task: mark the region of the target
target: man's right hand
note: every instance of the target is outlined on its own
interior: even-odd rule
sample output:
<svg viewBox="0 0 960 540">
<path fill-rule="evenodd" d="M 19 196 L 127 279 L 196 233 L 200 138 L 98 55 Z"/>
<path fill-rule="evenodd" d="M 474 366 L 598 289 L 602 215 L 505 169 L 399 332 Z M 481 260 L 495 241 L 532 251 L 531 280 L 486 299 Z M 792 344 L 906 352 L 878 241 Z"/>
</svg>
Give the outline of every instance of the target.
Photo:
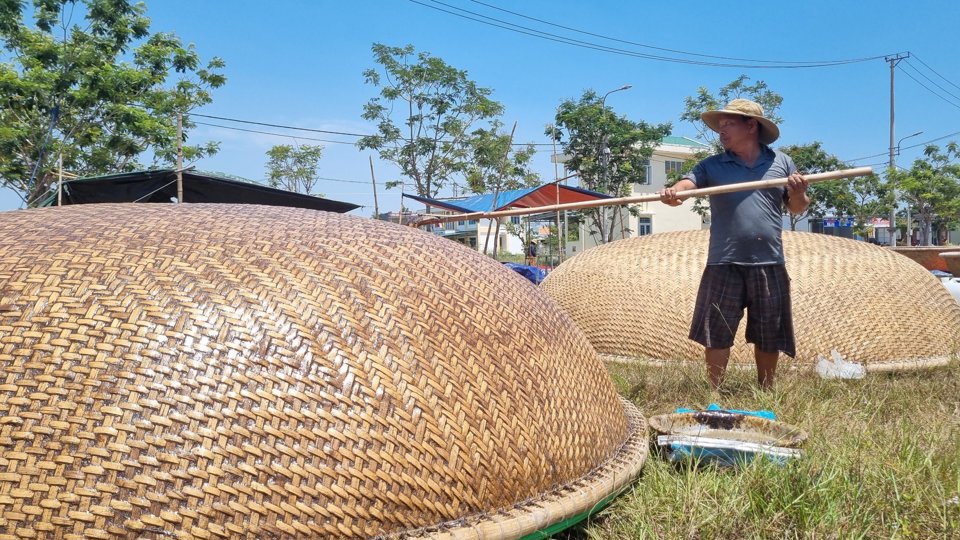
<svg viewBox="0 0 960 540">
<path fill-rule="evenodd" d="M 675 207 L 681 205 L 684 200 L 677 198 L 677 191 L 675 187 L 669 187 L 657 192 L 660 197 L 661 201 L 670 206 L 674 206 Z"/>
</svg>

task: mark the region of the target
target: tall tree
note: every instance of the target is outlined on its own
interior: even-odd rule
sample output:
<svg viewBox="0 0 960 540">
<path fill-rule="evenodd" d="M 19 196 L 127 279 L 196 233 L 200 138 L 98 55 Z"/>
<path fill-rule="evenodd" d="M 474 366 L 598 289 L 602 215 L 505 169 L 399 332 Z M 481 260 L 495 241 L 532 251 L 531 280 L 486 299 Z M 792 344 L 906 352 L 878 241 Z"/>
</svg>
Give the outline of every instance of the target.
<svg viewBox="0 0 960 540">
<path fill-rule="evenodd" d="M 887 183 L 882 181 L 878 175 L 872 174 L 866 176 L 853 179 L 848 185 L 849 200 L 846 205 L 846 213 L 855 217 L 854 233 L 862 237 L 867 237 L 868 220 L 876 216 L 888 214 L 892 204 L 891 195 Z"/>
<path fill-rule="evenodd" d="M 376 150 L 382 159 L 395 163 L 406 177 L 413 181 L 419 196 L 434 197 L 452 178 L 465 172 L 473 140 L 472 130 L 478 123 L 498 117 L 503 111 L 502 105 L 489 97 L 493 91 L 480 87 L 467 77 L 467 72 L 455 68 L 426 52 L 416 53 L 412 44 L 401 48 L 375 43 L 372 49 L 378 69 L 369 69 L 364 72 L 366 82 L 380 88 L 380 95 L 371 99 L 364 107 L 362 118 L 377 124 L 377 134 L 361 138 L 357 143 L 359 148 Z"/>
<path fill-rule="evenodd" d="M 186 45 L 172 33 L 151 33 L 145 5 L 124 0 L 33 0 L 32 24 L 26 20 L 24 2 L 16 0 L 0 1 L 0 38 L 3 46 L 0 67 L 0 183 L 15 190 L 29 206 L 38 203 L 50 189 L 56 177 L 56 165 L 61 156 L 64 169 L 81 176 L 133 170 L 142 166 L 139 160 L 149 152 L 155 165 L 175 163 L 177 151 L 177 116 L 212 101 L 211 90 L 224 84 L 223 61 L 215 57 L 204 66 L 192 44 Z M 182 148 L 187 161 L 216 152 L 215 142 Z M 187 131 L 193 126 L 187 115 L 182 123 Z"/>
<path fill-rule="evenodd" d="M 920 244 L 926 246 L 931 245 L 935 224 L 944 229 L 956 224 L 960 219 L 960 146 L 955 142 L 950 142 L 943 151 L 936 145 L 930 145 L 925 148 L 924 157 L 915 161 L 912 167 L 907 171 L 898 171 L 890 175 L 896 188 L 900 191 L 904 200 L 914 209 L 918 224 Z"/>
<path fill-rule="evenodd" d="M 489 129 L 479 129 L 474 131 L 472 135 L 471 152 L 464 173 L 468 185 L 473 193 L 483 193 L 495 191 L 503 191 L 535 186 L 540 182 L 539 175 L 532 171 L 530 167 L 531 158 L 537 151 L 532 144 L 515 148 L 510 134 L 502 132 L 502 124 L 494 119 Z"/>
<path fill-rule="evenodd" d="M 797 223 L 808 217 L 815 217 L 822 218 L 828 211 L 832 210 L 839 214 L 849 213 L 852 207 L 853 196 L 847 183 L 839 181 L 812 184 L 809 188 L 810 205 L 803 213 L 795 215 L 785 211 L 789 218 L 791 230 L 795 231 Z M 822 147 L 822 143 L 818 141 L 809 144 L 784 146 L 779 149 L 790 156 L 802 174 L 813 174 L 843 169 L 849 166 L 834 155 L 827 153 Z"/>
<path fill-rule="evenodd" d="M 318 145 L 276 145 L 267 151 L 268 162 L 266 166 L 268 181 L 271 186 L 302 194 L 322 196 L 314 190 L 319 180 L 318 169 L 323 147 Z"/>
<path fill-rule="evenodd" d="M 568 156 L 567 167 L 578 173 L 581 187 L 616 196 L 627 196 L 631 183 L 644 181 L 647 163 L 655 148 L 671 131 L 670 123 L 651 125 L 643 121 L 633 121 L 623 116 L 616 115 L 593 90 L 587 90 L 577 101 L 567 100 L 561 103 L 557 110 L 554 125 L 548 126 L 545 133 L 561 144 L 564 154 Z M 608 212 L 608 219 L 604 219 L 604 212 L 599 208 L 585 210 L 592 233 L 598 235 L 601 243 L 612 241 L 619 210 Z"/>
</svg>

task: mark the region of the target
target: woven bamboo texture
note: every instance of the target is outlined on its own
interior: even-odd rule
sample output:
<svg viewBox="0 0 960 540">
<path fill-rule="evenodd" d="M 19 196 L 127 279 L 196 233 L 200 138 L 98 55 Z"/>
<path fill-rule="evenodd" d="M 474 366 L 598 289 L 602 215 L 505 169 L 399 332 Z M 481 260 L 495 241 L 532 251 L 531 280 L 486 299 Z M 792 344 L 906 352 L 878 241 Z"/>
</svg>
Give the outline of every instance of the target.
<svg viewBox="0 0 960 540">
<path fill-rule="evenodd" d="M 784 248 L 791 284 L 798 365 L 812 365 L 820 354 L 828 358 L 834 349 L 847 359 L 865 363 L 868 370 L 906 370 L 944 365 L 960 347 L 960 308 L 943 286 L 924 268 L 888 249 L 856 241 L 809 233 L 783 232 Z M 574 319 L 604 359 L 664 363 L 676 361 L 702 361 L 703 347 L 687 338 L 700 279 L 706 259 L 708 231 L 688 231 L 653 235 L 619 241 L 589 250 L 563 263 L 541 285 Z M 734 365 L 753 365 L 753 348 L 743 338 L 747 317 L 743 318 L 730 356 Z"/>
<path fill-rule="evenodd" d="M 337 214 L 265 206 L 159 205 L 86 205 L 0 214 L 0 538 L 340 538 L 391 537 L 440 533 L 466 538 L 496 521 L 505 538 L 532 532 L 541 520 L 591 506 L 636 475 L 646 456 L 646 425 L 636 409 L 621 402 L 594 349 L 553 302 L 517 274 L 457 244 L 408 228 Z"/>
</svg>

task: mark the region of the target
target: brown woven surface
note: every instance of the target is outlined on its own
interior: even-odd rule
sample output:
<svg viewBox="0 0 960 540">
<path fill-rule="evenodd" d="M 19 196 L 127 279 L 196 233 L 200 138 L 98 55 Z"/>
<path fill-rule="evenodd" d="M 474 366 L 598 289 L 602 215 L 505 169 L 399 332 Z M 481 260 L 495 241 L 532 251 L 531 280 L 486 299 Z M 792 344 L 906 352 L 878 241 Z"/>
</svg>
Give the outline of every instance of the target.
<svg viewBox="0 0 960 540">
<path fill-rule="evenodd" d="M 604 466 L 625 477 L 619 461 L 642 462 L 646 449 L 623 452 L 625 443 L 646 427 L 629 420 L 596 353 L 563 313 L 520 276 L 459 245 L 415 230 L 349 216 L 275 207 L 215 205 L 88 205 L 0 214 L 0 530 L 1 537 L 98 538 L 306 538 L 393 535 L 442 524 L 478 526 L 490 520 L 485 515 L 581 482 Z"/>
<path fill-rule="evenodd" d="M 956 277 L 960 277 L 960 251 L 951 251 L 949 252 L 944 252 L 940 254 L 941 257 L 945 262 L 948 271 Z M 954 249 L 959 249 L 955 246 L 953 246 Z"/>
<path fill-rule="evenodd" d="M 920 266 L 886 248 L 825 235 L 784 232 L 784 248 L 791 280 L 798 364 L 813 364 L 819 354 L 828 357 L 834 349 L 846 358 L 865 363 L 870 370 L 903 370 L 945 364 L 960 345 L 960 308 L 937 279 Z M 588 250 L 564 263 L 549 275 L 541 287 L 571 315 L 601 354 L 608 360 L 640 360 L 653 362 L 702 359 L 702 347 L 687 338 L 700 277 L 706 258 L 708 231 L 691 231 L 653 235 L 625 240 Z M 754 364 L 752 346 L 744 342 L 745 319 L 741 324 L 730 359 L 735 363 Z"/>
<path fill-rule="evenodd" d="M 948 271 L 947 265 L 941 253 L 956 250 L 956 246 L 951 247 L 935 246 L 926 246 L 910 247 L 903 246 L 888 248 L 900 254 L 913 260 L 928 270 L 935 270 Z"/>
</svg>

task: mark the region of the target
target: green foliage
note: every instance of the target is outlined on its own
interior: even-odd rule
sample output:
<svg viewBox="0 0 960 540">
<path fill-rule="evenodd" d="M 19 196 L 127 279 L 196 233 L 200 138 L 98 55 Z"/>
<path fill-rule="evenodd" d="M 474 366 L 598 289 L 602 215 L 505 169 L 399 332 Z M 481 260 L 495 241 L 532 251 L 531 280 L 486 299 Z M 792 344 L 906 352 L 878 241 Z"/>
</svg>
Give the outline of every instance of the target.
<svg viewBox="0 0 960 540">
<path fill-rule="evenodd" d="M 956 142 L 950 142 L 943 151 L 936 145 L 930 145 L 925 148 L 924 157 L 915 161 L 910 170 L 892 172 L 889 176 L 896 188 L 901 191 L 902 197 L 915 211 L 918 222 L 921 245 L 930 245 L 932 240 L 930 232 L 936 228 L 943 236 L 946 231 L 960 223 L 960 155 L 960 148 Z"/>
<path fill-rule="evenodd" d="M 673 364 L 667 369 L 662 366 L 610 365 L 618 390 L 648 416 L 672 412 L 678 405 L 704 409 L 711 401 L 744 409 L 773 409 L 779 419 L 804 429 L 809 435 L 802 458 L 783 467 L 761 460 L 735 470 L 686 463 L 676 466 L 651 453 L 636 486 L 581 530 L 581 537 L 617 540 L 637 539 L 898 538 L 960 538 L 960 425 L 957 421 L 957 396 L 960 392 L 960 364 L 955 358 L 949 366 L 934 371 L 894 374 L 870 373 L 861 381 L 821 380 L 807 370 L 781 370 L 774 392 L 757 391 L 754 369 L 728 372 L 722 397 L 709 390 L 702 365 Z"/>
<path fill-rule="evenodd" d="M 310 195 L 323 196 L 313 191 L 319 181 L 318 174 L 318 169 L 323 147 L 311 145 L 275 145 L 266 153 L 269 159 L 266 167 L 269 184 L 273 187 Z"/>
<path fill-rule="evenodd" d="M 680 119 L 692 123 L 698 133 L 697 138 L 711 145 L 716 153 L 723 151 L 717 135 L 702 121 L 701 116 L 706 111 L 722 109 L 725 105 L 734 99 L 741 98 L 749 99 L 759 104 L 768 118 L 779 125 L 783 122 L 778 112 L 783 100 L 781 96 L 769 89 L 765 82 L 759 81 L 753 84 L 746 84 L 750 79 L 747 75 L 742 75 L 720 88 L 714 96 L 706 87 L 700 87 L 695 96 L 688 96 L 685 100 L 685 107 Z"/>
<path fill-rule="evenodd" d="M 433 197 L 457 175 L 465 173 L 472 154 L 474 135 L 471 130 L 475 124 L 498 117 L 503 111 L 502 105 L 490 99 L 491 90 L 480 87 L 468 78 L 466 73 L 425 52 L 416 53 L 412 44 L 402 48 L 375 43 L 371 48 L 379 69 L 369 69 L 364 72 L 366 82 L 380 88 L 380 95 L 371 99 L 364 107 L 362 118 L 377 124 L 377 134 L 362 138 L 356 143 L 359 148 L 376 150 L 382 159 L 395 163 L 401 170 L 404 177 L 412 179 L 418 195 Z"/>
<path fill-rule="evenodd" d="M 843 181 L 826 182 L 811 184 L 808 190 L 810 204 L 805 212 L 795 215 L 785 211 L 790 220 L 791 230 L 796 230 L 796 224 L 806 217 L 823 218 L 831 209 L 839 215 L 846 214 L 857 215 L 856 197 L 852 190 L 854 186 Z M 826 152 L 819 141 L 807 144 L 782 146 L 780 150 L 791 157 L 801 174 L 813 174 L 844 169 L 850 167 L 835 156 Z M 861 232 L 866 229 L 863 221 L 867 216 L 858 216 L 857 226 Z M 862 183 L 858 186 L 863 189 L 868 189 L 871 185 Z M 876 196 L 875 191 L 863 195 Z"/>
<path fill-rule="evenodd" d="M 204 67 L 192 44 L 186 45 L 173 33 L 150 33 L 145 5 L 124 0 L 35 0 L 32 24 L 25 20 L 22 2 L 6 0 L 0 2 L 0 36 L 3 42 L 0 69 L 0 183 L 15 190 L 28 204 L 35 204 L 47 192 L 56 177 L 57 157 L 62 155 L 64 169 L 81 176 L 128 171 L 143 167 L 139 160 L 147 151 L 153 154 L 153 165 L 172 165 L 177 159 L 176 115 L 212 101 L 211 90 L 224 85 L 223 60 L 214 57 Z M 216 143 L 183 147 L 187 162 L 216 152 Z M 186 131 L 194 125 L 184 116 L 184 127 Z"/>
<path fill-rule="evenodd" d="M 513 149 L 511 134 L 501 133 L 502 124 L 494 119 L 489 129 L 479 129 L 472 132 L 471 151 L 471 158 L 466 165 L 464 172 L 469 187 L 475 193 L 482 193 L 510 190 L 536 186 L 540 183 L 539 176 L 530 170 L 530 161 L 536 151 L 532 144 L 519 149 Z"/>
<path fill-rule="evenodd" d="M 557 110 L 554 125 L 548 126 L 545 133 L 556 141 L 561 142 L 563 153 L 568 157 L 567 168 L 578 173 L 581 187 L 615 196 L 626 196 L 629 192 L 630 184 L 643 181 L 648 161 L 654 150 L 664 137 L 672 133 L 670 124 L 651 125 L 643 121 L 636 122 L 615 114 L 593 90 L 587 90 L 577 101 L 567 100 L 561 103 Z M 615 229 L 616 212 L 610 212 L 610 221 L 605 223 L 601 209 L 582 210 L 594 231 L 599 233 L 600 242 L 608 242 L 612 240 Z"/>
</svg>

